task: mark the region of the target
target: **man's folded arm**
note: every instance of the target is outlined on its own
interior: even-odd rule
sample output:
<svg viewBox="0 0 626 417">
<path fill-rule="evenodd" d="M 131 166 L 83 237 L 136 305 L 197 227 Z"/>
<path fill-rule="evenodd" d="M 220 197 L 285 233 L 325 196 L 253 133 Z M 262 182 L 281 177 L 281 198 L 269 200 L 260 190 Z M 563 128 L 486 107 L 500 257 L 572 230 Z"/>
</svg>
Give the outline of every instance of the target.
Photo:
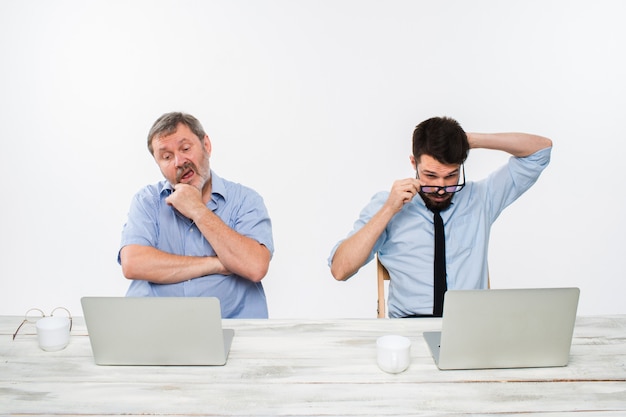
<svg viewBox="0 0 626 417">
<path fill-rule="evenodd" d="M 230 274 L 221 263 L 217 257 L 213 256 L 201 257 L 176 255 L 165 252 L 150 246 L 132 244 L 123 247 L 120 252 L 120 258 L 123 274 L 127 279 L 138 280 L 144 280 L 159 284 L 172 284 L 211 274 Z"/>
</svg>

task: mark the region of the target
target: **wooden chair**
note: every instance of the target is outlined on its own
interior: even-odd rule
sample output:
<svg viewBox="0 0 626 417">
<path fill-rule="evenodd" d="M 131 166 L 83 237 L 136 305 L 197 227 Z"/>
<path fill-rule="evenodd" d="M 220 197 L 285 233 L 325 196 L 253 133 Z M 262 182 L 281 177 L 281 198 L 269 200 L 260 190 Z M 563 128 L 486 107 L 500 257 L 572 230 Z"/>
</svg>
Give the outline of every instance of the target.
<svg viewBox="0 0 626 417">
<path fill-rule="evenodd" d="M 378 257 L 376 253 L 377 273 L 378 299 L 377 318 L 386 318 L 386 309 L 385 286 L 385 281 L 389 281 L 390 277 L 387 269 L 383 266 Z M 490 276 L 488 273 L 488 284 L 487 288 L 490 289 Z"/>
<path fill-rule="evenodd" d="M 386 318 L 386 303 L 384 282 L 385 280 L 389 281 L 390 279 L 389 273 L 380 261 L 376 253 L 377 272 L 378 290 L 378 318 Z"/>
</svg>

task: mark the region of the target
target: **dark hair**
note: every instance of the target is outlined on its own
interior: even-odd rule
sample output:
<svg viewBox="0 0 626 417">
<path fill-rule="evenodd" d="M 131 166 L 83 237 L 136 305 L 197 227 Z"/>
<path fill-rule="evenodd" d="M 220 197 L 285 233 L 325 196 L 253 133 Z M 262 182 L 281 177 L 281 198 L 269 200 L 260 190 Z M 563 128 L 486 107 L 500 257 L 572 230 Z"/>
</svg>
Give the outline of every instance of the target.
<svg viewBox="0 0 626 417">
<path fill-rule="evenodd" d="M 147 145 L 151 154 L 153 154 L 153 149 L 152 142 L 155 137 L 172 134 L 176 131 L 179 124 L 182 124 L 186 126 L 201 140 L 206 136 L 206 134 L 200 122 L 192 115 L 180 112 L 171 112 L 162 115 L 155 121 L 149 132 L 147 139 Z"/>
<path fill-rule="evenodd" d="M 457 164 L 461 164 L 466 160 L 469 150 L 469 143 L 465 132 L 457 121 L 448 117 L 434 117 L 420 123 L 415 129 L 413 135 L 413 155 L 417 162 L 421 156 L 425 154 L 431 156 L 441 163 L 449 165 Z"/>
</svg>

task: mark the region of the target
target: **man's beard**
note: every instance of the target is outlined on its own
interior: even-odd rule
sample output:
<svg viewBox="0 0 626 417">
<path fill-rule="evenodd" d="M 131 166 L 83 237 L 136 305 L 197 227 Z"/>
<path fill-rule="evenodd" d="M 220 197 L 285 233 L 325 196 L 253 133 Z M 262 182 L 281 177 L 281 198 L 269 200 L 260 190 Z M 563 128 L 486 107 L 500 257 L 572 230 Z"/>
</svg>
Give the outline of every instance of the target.
<svg viewBox="0 0 626 417">
<path fill-rule="evenodd" d="M 176 178 L 176 183 L 180 183 L 184 174 L 191 170 L 192 171 L 196 174 L 198 173 L 198 170 L 196 166 L 191 162 L 186 162 L 183 166 L 177 169 Z"/>
<path fill-rule="evenodd" d="M 211 177 L 210 170 L 207 163 L 205 168 L 201 172 L 198 167 L 192 162 L 188 161 L 181 167 L 177 169 L 175 181 L 176 181 L 176 184 L 181 183 L 185 174 L 190 171 L 193 171 L 195 175 L 192 181 L 197 182 L 195 185 L 188 182 L 187 184 L 193 185 L 203 193 L 210 184 Z M 200 162 L 206 162 L 204 160 Z"/>
<path fill-rule="evenodd" d="M 430 198 L 428 194 L 420 191 L 419 193 L 425 204 L 428 209 L 432 211 L 434 210 L 439 211 L 444 211 L 450 207 L 452 200 L 453 194 L 447 193 L 442 196 L 449 197 L 442 201 L 434 201 Z"/>
</svg>

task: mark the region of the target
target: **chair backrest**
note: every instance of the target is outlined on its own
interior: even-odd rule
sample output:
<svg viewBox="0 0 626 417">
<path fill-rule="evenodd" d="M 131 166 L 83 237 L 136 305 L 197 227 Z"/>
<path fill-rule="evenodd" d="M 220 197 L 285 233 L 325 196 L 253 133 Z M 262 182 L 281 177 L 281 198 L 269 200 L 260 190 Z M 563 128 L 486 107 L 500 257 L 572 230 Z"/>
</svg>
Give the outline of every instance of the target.
<svg viewBox="0 0 626 417">
<path fill-rule="evenodd" d="M 385 286 L 384 280 L 391 280 L 387 269 L 383 266 L 378 257 L 376 254 L 377 267 L 378 295 L 378 310 L 377 318 L 386 318 L 386 309 Z"/>
</svg>

